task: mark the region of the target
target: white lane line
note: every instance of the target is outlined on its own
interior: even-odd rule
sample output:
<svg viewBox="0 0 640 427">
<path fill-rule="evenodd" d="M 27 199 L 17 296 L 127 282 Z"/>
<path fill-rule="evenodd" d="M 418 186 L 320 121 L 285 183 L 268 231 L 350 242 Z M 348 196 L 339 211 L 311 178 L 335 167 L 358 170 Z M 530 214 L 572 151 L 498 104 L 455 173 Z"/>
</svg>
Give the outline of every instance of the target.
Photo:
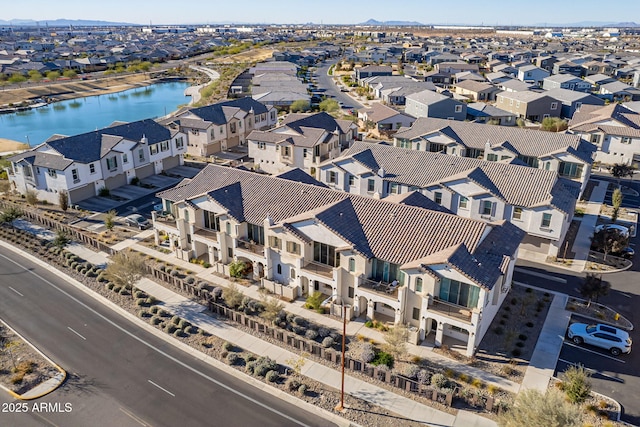
<svg viewBox="0 0 640 427">
<path fill-rule="evenodd" d="M 149 380 L 147 381 L 161 390 L 165 392 L 173 397 L 175 397 L 175 394 L 174 394 L 151 380 Z"/>
<path fill-rule="evenodd" d="M 9 286 L 8 288 L 17 294 L 22 297 L 24 297 L 24 295 L 20 293 L 20 292 L 13 288 L 14 287 Z"/>
<path fill-rule="evenodd" d="M 198 376 L 254 404 L 265 410 L 284 418 L 302 427 L 311 427 L 302 421 L 276 409 L 252 397 L 247 395 L 224 383 L 206 374 L 177 358 L 154 346 L 113 321 L 81 301 L 42 276 L 19 263 L 9 258 L 4 255 L 0 254 L 1 257 L 14 264 L 22 268 L 27 272 L 58 291 L 79 305 L 138 342 Z M 131 321 L 121 314 L 117 314 L 122 318 Z M 139 326 L 135 326 L 139 330 L 145 330 Z M 218 370 L 215 367 L 211 369 Z M 91 297 L 94 295 L 87 295 Z"/>
<path fill-rule="evenodd" d="M 529 270 L 517 267 L 515 267 L 514 270 L 520 273 L 528 275 L 534 276 L 561 283 L 567 283 L 567 280 L 546 274 L 534 272 Z"/>
<path fill-rule="evenodd" d="M 626 362 L 617 358 L 592 350 L 589 349 L 584 347 L 579 346 L 569 341 L 565 340 L 564 339 L 564 344 L 567 345 L 571 346 L 575 348 L 601 356 L 615 361 L 621 363 L 625 364 Z"/>
<path fill-rule="evenodd" d="M 150 425 L 146 423 L 138 417 L 121 407 L 119 407 L 119 410 L 127 415 L 136 421 L 140 424 L 145 427 L 149 427 Z"/>
<path fill-rule="evenodd" d="M 76 331 L 70 327 L 67 327 L 69 330 L 81 338 L 81 339 L 86 340 L 86 338 Z"/>
<path fill-rule="evenodd" d="M 592 374 L 597 374 L 601 376 L 605 377 L 617 382 L 623 383 L 626 382 L 622 379 L 606 374 L 603 373 L 595 369 L 584 367 L 584 369 Z M 569 365 L 577 366 L 580 364 L 578 363 L 573 362 L 560 358 L 558 360 L 565 363 Z"/>
</svg>

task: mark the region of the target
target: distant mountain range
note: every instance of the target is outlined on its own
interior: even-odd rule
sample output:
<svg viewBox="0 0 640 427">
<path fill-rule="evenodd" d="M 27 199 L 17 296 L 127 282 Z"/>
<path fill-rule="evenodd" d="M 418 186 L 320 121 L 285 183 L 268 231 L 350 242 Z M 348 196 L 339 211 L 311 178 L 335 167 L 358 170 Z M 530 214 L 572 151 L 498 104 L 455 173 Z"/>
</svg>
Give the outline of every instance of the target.
<svg viewBox="0 0 640 427">
<path fill-rule="evenodd" d="M 596 27 L 612 27 L 623 28 L 636 27 L 640 26 L 640 25 L 634 22 L 617 22 L 595 21 L 580 21 L 582 22 L 568 23 L 543 23 L 535 24 L 536 27 Z"/>
<path fill-rule="evenodd" d="M 4 20 L 0 20 L 0 26 L 38 26 L 36 25 L 58 27 L 77 26 L 132 26 L 137 24 L 133 24 L 121 22 L 112 22 L 96 20 L 74 20 L 64 19 L 46 20 L 38 21 L 30 19 L 13 19 L 8 21 Z"/>
<path fill-rule="evenodd" d="M 355 25 L 376 26 L 424 26 L 424 24 L 418 22 L 412 21 L 378 21 L 374 19 L 370 19 L 365 22 Z"/>
</svg>

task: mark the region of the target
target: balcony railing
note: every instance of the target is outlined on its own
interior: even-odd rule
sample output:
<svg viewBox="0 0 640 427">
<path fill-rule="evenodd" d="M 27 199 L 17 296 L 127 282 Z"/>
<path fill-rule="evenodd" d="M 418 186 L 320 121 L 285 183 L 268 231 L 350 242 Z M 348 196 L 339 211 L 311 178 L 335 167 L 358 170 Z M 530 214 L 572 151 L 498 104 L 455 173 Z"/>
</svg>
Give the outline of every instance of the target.
<svg viewBox="0 0 640 427">
<path fill-rule="evenodd" d="M 217 231 L 212 229 L 198 227 L 194 227 L 194 233 L 192 234 L 206 238 L 210 240 L 217 241 Z"/>
<path fill-rule="evenodd" d="M 264 246 L 262 245 L 257 244 L 254 242 L 237 239 L 237 248 L 239 249 L 248 251 L 258 255 L 264 256 Z"/>
<path fill-rule="evenodd" d="M 461 306 L 443 301 L 439 299 L 434 299 L 430 305 L 429 305 L 428 309 L 450 317 L 457 318 L 466 321 L 471 321 L 471 309 L 467 307 Z"/>
<path fill-rule="evenodd" d="M 315 263 L 316 262 L 311 262 L 302 267 L 302 270 L 330 278 L 333 278 L 333 267 L 327 265 Z"/>
<path fill-rule="evenodd" d="M 391 283 L 380 281 L 370 280 L 372 279 L 361 278 L 360 280 L 359 287 L 369 290 L 386 297 L 391 297 L 396 298 L 398 293 L 398 287 L 392 287 Z"/>
<path fill-rule="evenodd" d="M 313 159 L 314 163 L 319 163 L 324 162 L 324 161 L 329 159 L 330 157 L 330 153 L 326 153 L 319 156 L 314 156 Z"/>
<path fill-rule="evenodd" d="M 160 223 L 170 225 L 174 227 L 176 226 L 176 220 L 174 216 L 175 215 L 156 212 L 152 212 L 152 217 L 154 221 Z"/>
</svg>

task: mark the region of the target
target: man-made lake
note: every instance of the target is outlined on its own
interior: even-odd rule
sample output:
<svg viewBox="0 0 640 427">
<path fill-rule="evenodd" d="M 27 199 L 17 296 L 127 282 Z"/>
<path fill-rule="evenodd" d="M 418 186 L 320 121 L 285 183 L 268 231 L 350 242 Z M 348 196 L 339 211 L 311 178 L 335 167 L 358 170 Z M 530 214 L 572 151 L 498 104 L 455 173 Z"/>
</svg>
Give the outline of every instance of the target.
<svg viewBox="0 0 640 427">
<path fill-rule="evenodd" d="M 27 142 L 32 146 L 40 144 L 55 134 L 70 136 L 87 132 L 106 127 L 116 121 L 127 122 L 164 116 L 176 110 L 178 106 L 189 103 L 190 98 L 183 94 L 189 84 L 184 82 L 171 82 L 151 85 L 116 93 L 75 99 L 59 102 L 35 109 L 11 114 L 0 115 L 0 137 L 21 142 Z"/>
</svg>

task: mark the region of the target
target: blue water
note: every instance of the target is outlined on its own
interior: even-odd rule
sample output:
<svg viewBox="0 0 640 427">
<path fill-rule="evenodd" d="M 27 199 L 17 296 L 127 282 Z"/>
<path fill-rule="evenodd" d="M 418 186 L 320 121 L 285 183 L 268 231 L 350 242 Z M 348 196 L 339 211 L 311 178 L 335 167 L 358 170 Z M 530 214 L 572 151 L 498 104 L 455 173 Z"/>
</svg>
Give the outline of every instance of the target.
<svg viewBox="0 0 640 427">
<path fill-rule="evenodd" d="M 182 82 L 170 82 L 132 89 L 117 93 L 81 98 L 59 102 L 35 109 L 17 113 L 0 115 L 0 137 L 21 142 L 27 142 L 32 146 L 40 144 L 55 134 L 59 134 L 69 136 L 88 132 L 109 126 L 115 121 L 131 122 L 148 118 L 157 118 L 175 111 L 178 106 L 188 103 L 191 98 L 184 96 L 184 91 L 190 84 Z"/>
</svg>

